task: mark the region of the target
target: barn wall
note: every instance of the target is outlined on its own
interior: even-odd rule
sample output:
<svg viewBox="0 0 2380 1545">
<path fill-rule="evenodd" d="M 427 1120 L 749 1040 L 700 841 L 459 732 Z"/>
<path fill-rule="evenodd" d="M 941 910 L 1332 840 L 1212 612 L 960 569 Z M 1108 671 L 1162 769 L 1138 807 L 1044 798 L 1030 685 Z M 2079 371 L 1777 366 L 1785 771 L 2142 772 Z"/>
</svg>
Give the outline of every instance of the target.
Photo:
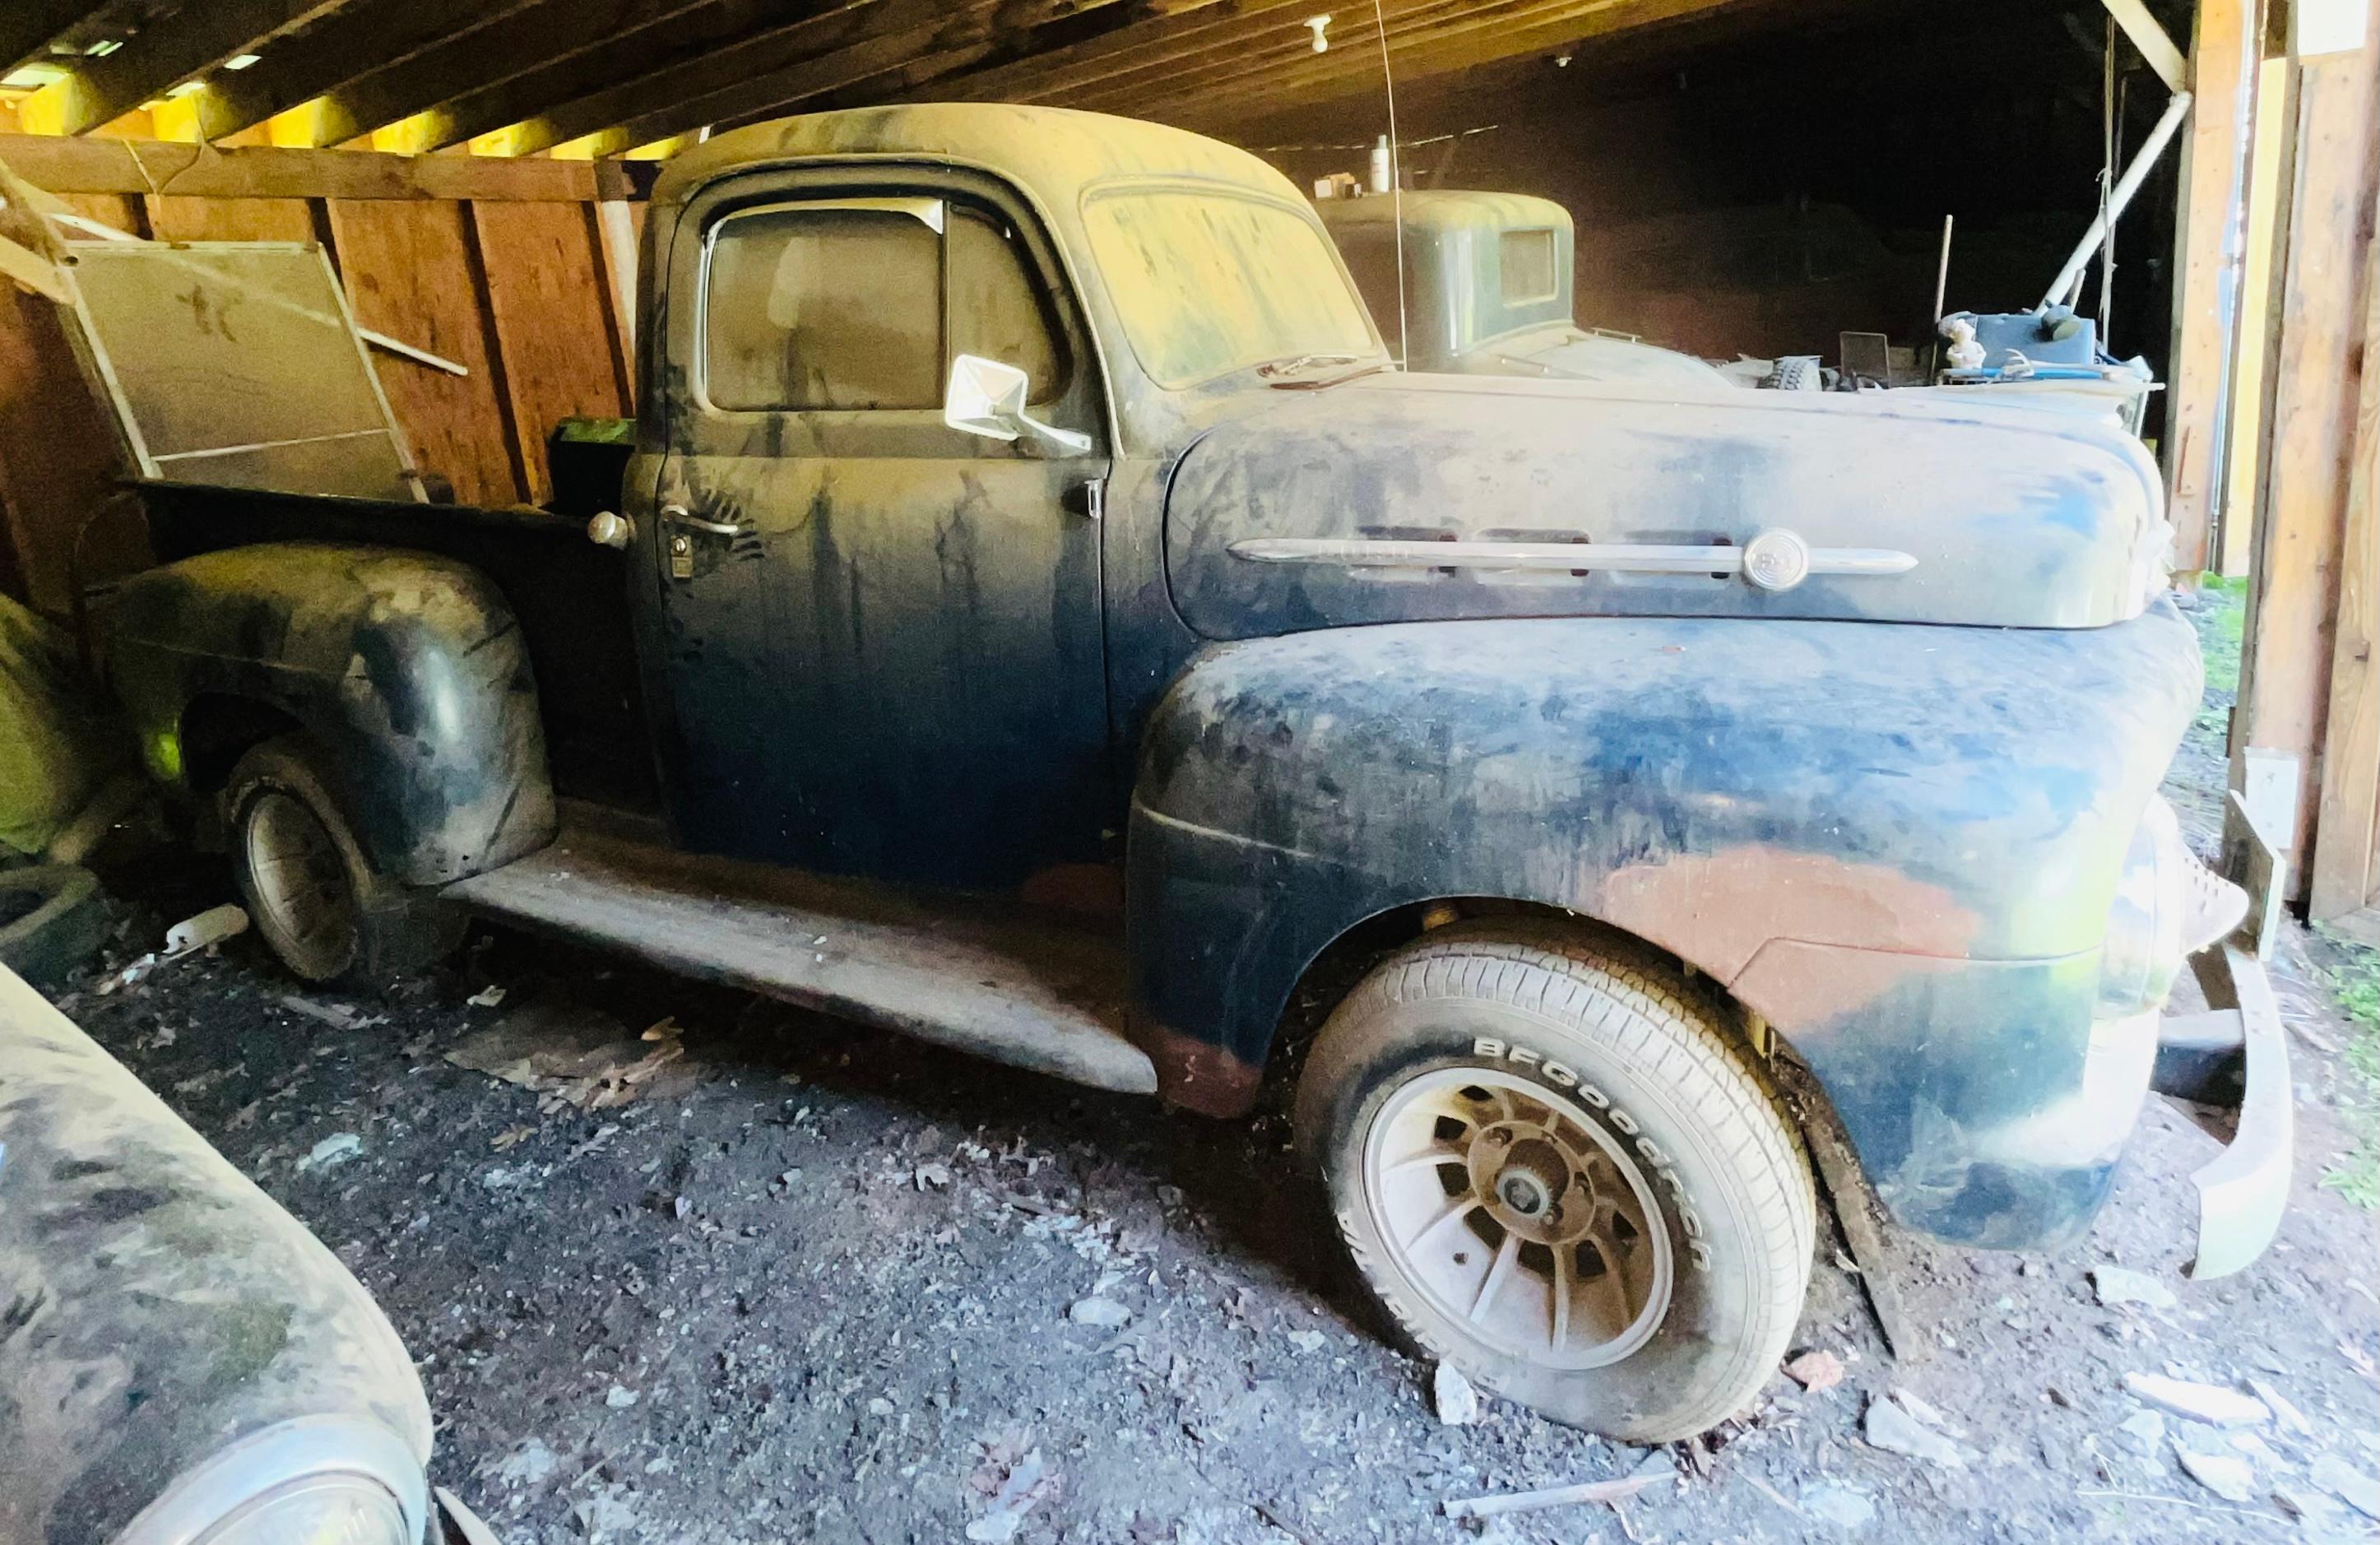
<svg viewBox="0 0 2380 1545">
<path fill-rule="evenodd" d="M 541 500 L 550 493 L 542 441 L 555 420 L 571 415 L 620 416 L 631 411 L 630 322 L 619 310 L 634 290 L 612 266 L 635 261 L 625 243 L 604 241 L 605 203 L 630 203 L 640 192 L 617 167 L 555 162 L 493 163 L 463 156 L 401 157 L 341 152 L 238 151 L 200 154 L 194 146 L 57 140 L 0 134 L 0 158 L 91 218 L 141 237 L 170 240 L 320 241 L 329 251 L 359 323 L 466 367 L 462 377 L 378 348 L 370 356 L 419 465 L 449 480 L 461 502 L 492 505 Z M 70 610 L 75 543 L 82 533 L 85 580 L 138 560 L 121 517 L 92 521 L 125 468 L 74 360 L 55 309 L 43 299 L 0 285 L 0 504 L 6 505 L 0 585 L 54 616 Z"/>
</svg>

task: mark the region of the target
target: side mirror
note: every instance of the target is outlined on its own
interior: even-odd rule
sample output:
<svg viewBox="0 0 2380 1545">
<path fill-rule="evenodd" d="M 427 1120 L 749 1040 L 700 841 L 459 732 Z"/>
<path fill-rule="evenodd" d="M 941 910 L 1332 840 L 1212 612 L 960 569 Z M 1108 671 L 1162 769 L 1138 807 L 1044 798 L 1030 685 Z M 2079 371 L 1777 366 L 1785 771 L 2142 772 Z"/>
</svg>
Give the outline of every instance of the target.
<svg viewBox="0 0 2380 1545">
<path fill-rule="evenodd" d="M 998 360 L 961 354 L 953 359 L 943 408 L 944 423 L 965 432 L 1010 443 L 1026 436 L 1046 450 L 1069 455 L 1085 455 L 1093 448 L 1090 437 L 1037 421 L 1025 411 L 1028 380 L 1025 371 Z"/>
</svg>

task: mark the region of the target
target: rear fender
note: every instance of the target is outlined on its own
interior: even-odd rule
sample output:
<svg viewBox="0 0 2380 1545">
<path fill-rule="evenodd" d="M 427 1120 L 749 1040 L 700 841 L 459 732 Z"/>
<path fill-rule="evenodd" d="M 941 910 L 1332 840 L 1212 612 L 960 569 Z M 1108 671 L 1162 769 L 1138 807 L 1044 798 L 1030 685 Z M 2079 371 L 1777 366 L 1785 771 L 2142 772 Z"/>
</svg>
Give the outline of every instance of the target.
<svg viewBox="0 0 2380 1545">
<path fill-rule="evenodd" d="M 135 726 L 149 771 L 170 789 L 197 797 L 223 767 L 194 766 L 186 736 L 192 704 L 229 700 L 260 705 L 259 723 L 295 722 L 316 746 L 323 772 L 374 867 L 403 884 L 438 885 L 493 868 L 552 841 L 556 820 L 533 678 L 518 624 L 492 584 L 472 568 L 446 558 L 395 549 L 314 543 L 266 543 L 206 554 L 142 573 L 123 586 L 110 621 L 109 675 Z"/>
<path fill-rule="evenodd" d="M 2136 621 L 2086 632 L 1963 629 L 1876 624 L 1604 618 L 1412 625 L 1315 632 L 1215 648 L 1198 657 L 1152 713 L 1132 811 L 1129 888 L 1135 1022 L 1172 1099 L 1219 1114 L 1245 1107 L 1291 993 L 1322 951 L 1365 918 L 1442 897 L 1490 897 L 1560 908 L 1647 940 L 1709 975 L 1784 1034 L 1825 1086 L 1885 1202 L 1913 1226 L 1980 1242 L 2030 1241 L 2070 1228 L 2102 1193 L 2114 1152 L 2049 1152 L 2034 1166 L 1994 1135 L 2040 1132 L 2042 1113 L 2082 1089 L 2090 1058 L 2099 943 L 2128 843 L 2199 693 L 2195 637 L 2162 603 Z"/>
</svg>

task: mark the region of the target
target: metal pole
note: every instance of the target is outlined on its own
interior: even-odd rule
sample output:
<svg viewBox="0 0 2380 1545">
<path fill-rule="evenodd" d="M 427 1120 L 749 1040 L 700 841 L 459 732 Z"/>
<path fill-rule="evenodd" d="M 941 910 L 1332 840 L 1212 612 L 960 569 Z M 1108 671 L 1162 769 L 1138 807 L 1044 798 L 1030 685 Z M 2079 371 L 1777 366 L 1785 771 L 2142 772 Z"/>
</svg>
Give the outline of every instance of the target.
<svg viewBox="0 0 2380 1545">
<path fill-rule="evenodd" d="M 2193 98 L 2187 92 L 2177 92 L 2107 200 L 2105 213 L 2095 217 L 2039 302 L 2043 309 L 2058 303 L 2068 294 L 2097 251 L 2110 225 L 2121 214 L 2187 116 Z"/>
<path fill-rule="evenodd" d="M 1943 225 L 1933 314 L 1937 326 L 1946 313 L 1947 276 L 1951 249 L 1954 215 L 1946 213 Z"/>
</svg>

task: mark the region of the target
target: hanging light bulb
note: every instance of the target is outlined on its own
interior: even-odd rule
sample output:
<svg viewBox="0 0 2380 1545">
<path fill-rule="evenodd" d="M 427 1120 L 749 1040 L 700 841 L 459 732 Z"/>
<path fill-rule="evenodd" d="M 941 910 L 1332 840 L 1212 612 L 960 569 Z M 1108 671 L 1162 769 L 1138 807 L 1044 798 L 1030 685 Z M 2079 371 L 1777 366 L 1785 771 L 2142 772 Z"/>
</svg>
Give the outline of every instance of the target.
<svg viewBox="0 0 2380 1545">
<path fill-rule="evenodd" d="M 1303 24 L 1312 34 L 1312 49 L 1315 54 L 1326 53 L 1329 45 L 1326 33 L 1332 18 L 1330 14 L 1318 14 L 1305 18 Z"/>
</svg>

